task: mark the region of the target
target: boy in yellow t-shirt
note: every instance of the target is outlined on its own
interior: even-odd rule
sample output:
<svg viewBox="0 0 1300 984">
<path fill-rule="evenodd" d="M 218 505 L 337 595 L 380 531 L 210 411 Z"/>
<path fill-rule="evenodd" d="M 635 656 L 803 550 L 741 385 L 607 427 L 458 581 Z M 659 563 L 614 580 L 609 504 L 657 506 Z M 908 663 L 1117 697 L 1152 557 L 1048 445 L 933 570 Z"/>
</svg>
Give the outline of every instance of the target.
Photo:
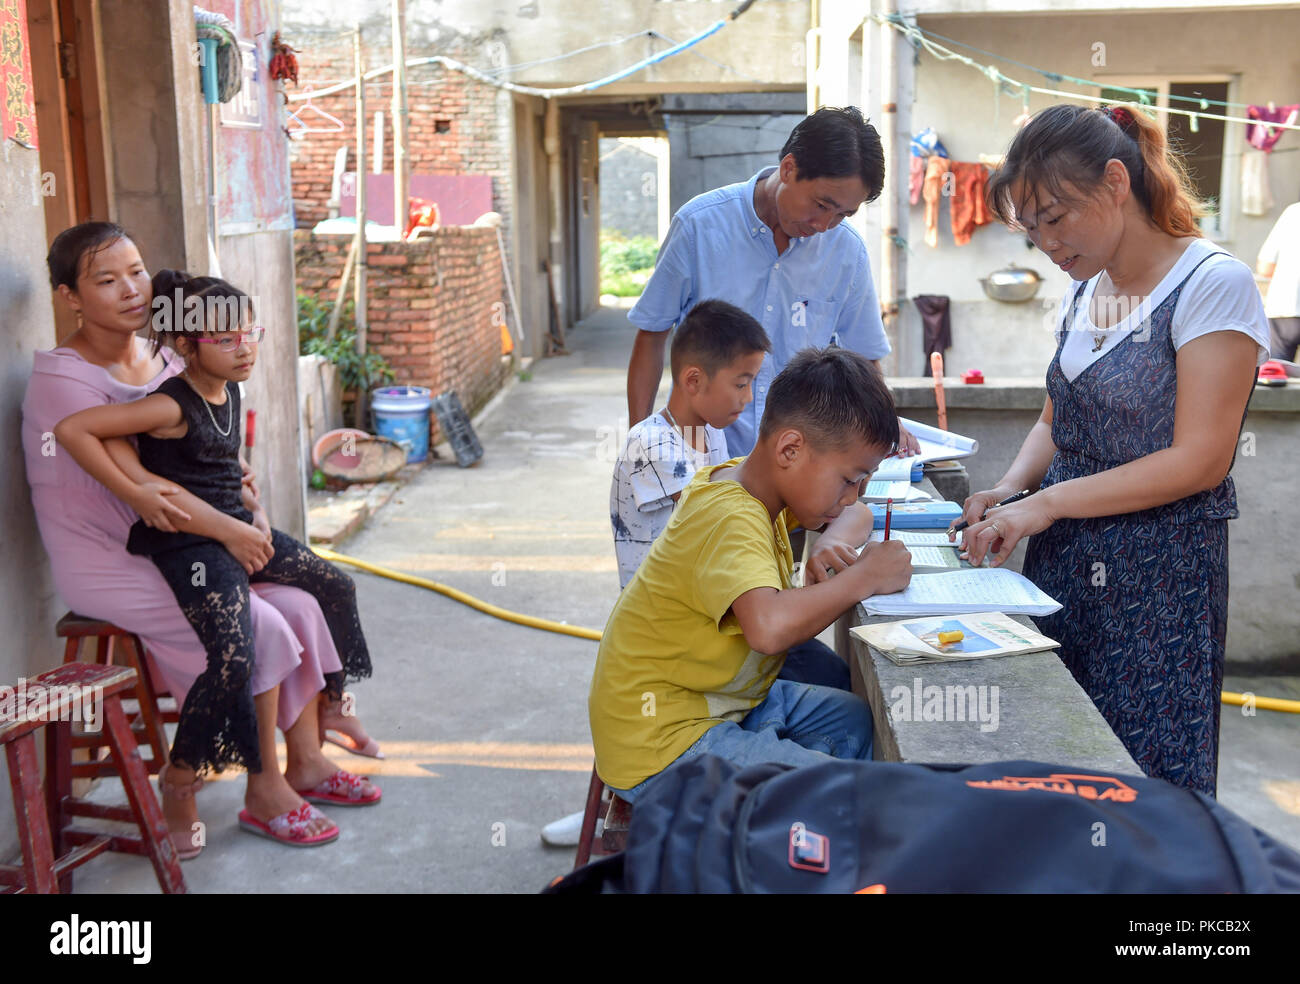
<svg viewBox="0 0 1300 984">
<path fill-rule="evenodd" d="M 769 761 L 804 764 L 832 758 L 870 758 L 872 717 L 865 702 L 842 690 L 777 679 L 787 650 L 816 636 L 859 599 L 903 589 L 911 578 L 910 555 L 899 541 L 868 544 L 859 557 L 851 549 L 866 541 L 872 526 L 871 512 L 857 501 L 864 481 L 898 442 L 898 425 L 892 399 L 878 371 L 867 360 L 848 350 L 831 348 L 799 352 L 772 383 L 755 449 L 748 457 L 701 469 L 683 492 L 673 517 L 617 600 L 602 637 L 588 706 L 599 776 L 625 799 L 634 802 L 648 781 L 679 759 L 712 753 L 744 765 Z M 793 561 L 788 535 L 796 526 L 826 530 L 812 559 L 821 575 L 806 587 L 791 588 Z"/>
</svg>

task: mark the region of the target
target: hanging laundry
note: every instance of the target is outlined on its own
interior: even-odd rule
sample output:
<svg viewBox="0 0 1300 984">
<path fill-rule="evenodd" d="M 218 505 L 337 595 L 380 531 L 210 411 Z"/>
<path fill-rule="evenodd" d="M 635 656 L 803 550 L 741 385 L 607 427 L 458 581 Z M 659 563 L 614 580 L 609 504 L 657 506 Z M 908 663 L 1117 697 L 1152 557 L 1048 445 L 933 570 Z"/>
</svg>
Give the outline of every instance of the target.
<svg viewBox="0 0 1300 984">
<path fill-rule="evenodd" d="M 988 172 L 983 164 L 975 162 L 951 162 L 951 169 L 954 176 L 954 192 L 950 201 L 951 218 L 954 241 L 959 246 L 969 243 L 974 228 L 989 223 L 992 219 L 985 202 L 985 194 Z"/>
<path fill-rule="evenodd" d="M 919 202 L 923 184 L 926 165 L 926 159 L 915 155 L 910 158 L 909 173 L 909 199 L 911 205 L 915 205 Z"/>
<path fill-rule="evenodd" d="M 942 352 L 952 346 L 949 297 L 944 295 L 920 295 L 912 298 L 922 318 L 923 329 L 924 363 L 923 376 L 932 376 L 930 356 L 933 352 Z"/>
<path fill-rule="evenodd" d="M 927 157 L 931 155 L 936 155 L 947 158 L 949 154 L 932 127 L 928 127 L 912 136 L 910 143 L 912 155 L 920 157 Z"/>
<path fill-rule="evenodd" d="M 1249 146 L 1243 150 L 1241 173 L 1241 210 L 1244 215 L 1259 216 L 1266 215 L 1272 210 L 1274 203 L 1269 184 L 1267 167 L 1268 153 Z"/>
<path fill-rule="evenodd" d="M 941 194 L 950 163 L 947 159 L 936 155 L 929 158 L 923 184 L 923 196 L 925 203 L 925 227 L 924 242 L 932 248 L 936 248 L 938 244 L 938 220 Z"/>
<path fill-rule="evenodd" d="M 1249 144 L 1259 150 L 1267 152 L 1271 151 L 1285 130 L 1270 126 L 1269 123 L 1282 123 L 1286 125 L 1294 125 L 1300 115 L 1300 104 L 1278 107 L 1270 104 L 1266 106 L 1249 105 L 1247 109 L 1247 115 L 1250 119 L 1260 121 L 1247 127 L 1246 137 Z"/>
</svg>

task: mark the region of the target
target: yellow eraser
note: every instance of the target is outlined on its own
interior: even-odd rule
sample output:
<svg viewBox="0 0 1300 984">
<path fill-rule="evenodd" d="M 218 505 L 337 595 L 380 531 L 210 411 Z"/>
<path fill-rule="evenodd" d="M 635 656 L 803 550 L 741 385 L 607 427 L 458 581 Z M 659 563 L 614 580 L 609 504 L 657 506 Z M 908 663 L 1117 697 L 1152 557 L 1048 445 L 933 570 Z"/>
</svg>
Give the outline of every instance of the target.
<svg viewBox="0 0 1300 984">
<path fill-rule="evenodd" d="M 963 641 L 964 637 L 964 633 L 959 630 L 940 632 L 938 635 L 938 640 L 940 644 L 946 644 Z"/>
</svg>

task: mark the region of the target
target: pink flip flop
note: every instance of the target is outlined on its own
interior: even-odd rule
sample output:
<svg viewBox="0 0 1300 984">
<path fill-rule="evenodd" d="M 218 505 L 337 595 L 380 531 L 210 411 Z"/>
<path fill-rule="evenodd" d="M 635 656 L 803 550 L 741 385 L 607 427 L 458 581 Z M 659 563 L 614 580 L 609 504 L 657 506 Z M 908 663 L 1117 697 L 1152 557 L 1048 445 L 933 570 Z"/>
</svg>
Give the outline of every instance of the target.
<svg viewBox="0 0 1300 984">
<path fill-rule="evenodd" d="M 339 770 L 310 790 L 297 790 L 298 794 L 309 802 L 315 802 L 344 807 L 368 806 L 377 804 L 382 799 L 382 790 L 375 785 L 371 795 L 367 796 L 362 793 L 362 785 L 369 777 L 358 776 L 344 770 Z"/>
<path fill-rule="evenodd" d="M 307 802 L 298 808 L 264 822 L 256 818 L 246 809 L 239 811 L 238 820 L 241 828 L 251 833 L 294 847 L 315 847 L 337 840 L 340 832 L 338 826 L 332 823 L 328 829 L 315 836 L 307 836 L 307 827 L 311 820 L 325 816 Z"/>
<path fill-rule="evenodd" d="M 377 741 L 368 737 L 365 745 L 360 745 L 350 736 L 343 733 L 341 739 L 330 732 L 334 729 L 327 729 L 323 737 L 325 741 L 341 748 L 355 755 L 379 759 L 385 758 Z"/>
<path fill-rule="evenodd" d="M 378 759 L 385 759 L 377 741 L 370 737 L 355 715 L 331 715 L 327 718 L 323 713 L 320 719 L 320 737 L 323 742 L 328 742 L 356 755 Z"/>
</svg>

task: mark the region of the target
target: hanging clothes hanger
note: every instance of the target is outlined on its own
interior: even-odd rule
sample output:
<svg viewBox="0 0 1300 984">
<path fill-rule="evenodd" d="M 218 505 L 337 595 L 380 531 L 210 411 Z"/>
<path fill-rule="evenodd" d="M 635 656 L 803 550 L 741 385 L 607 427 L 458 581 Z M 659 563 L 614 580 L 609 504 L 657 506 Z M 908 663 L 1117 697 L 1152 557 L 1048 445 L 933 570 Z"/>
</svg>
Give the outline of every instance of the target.
<svg viewBox="0 0 1300 984">
<path fill-rule="evenodd" d="M 340 132 L 346 129 L 345 125 L 337 118 L 315 106 L 312 101 L 312 90 L 308 90 L 303 94 L 307 97 L 305 103 L 286 120 L 285 130 L 292 136 L 298 134 L 317 133 L 329 133 Z M 309 111 L 313 116 L 331 125 L 325 126 L 317 125 L 316 118 L 309 122 L 301 115 Z M 296 127 L 290 125 L 294 123 L 300 124 Z"/>
</svg>

